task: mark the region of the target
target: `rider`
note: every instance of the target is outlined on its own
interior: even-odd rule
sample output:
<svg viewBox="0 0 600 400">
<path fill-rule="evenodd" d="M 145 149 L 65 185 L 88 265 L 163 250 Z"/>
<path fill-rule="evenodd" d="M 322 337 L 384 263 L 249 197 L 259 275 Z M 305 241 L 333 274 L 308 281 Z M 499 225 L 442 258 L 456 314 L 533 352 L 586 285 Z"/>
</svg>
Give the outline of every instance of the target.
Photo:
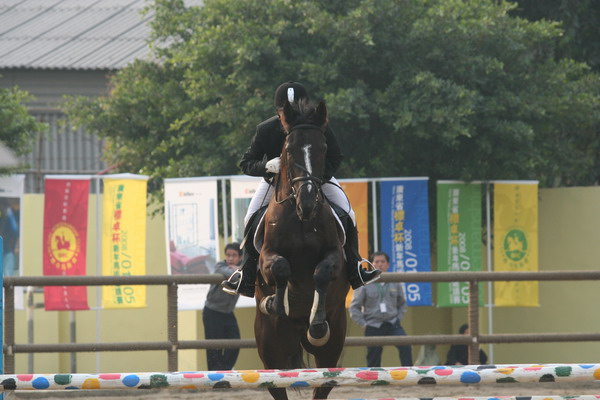
<svg viewBox="0 0 600 400">
<path fill-rule="evenodd" d="M 246 231 L 250 228 L 250 220 L 259 209 L 268 204 L 273 192 L 272 179 L 279 171 L 280 163 L 280 156 L 285 140 L 285 133 L 280 122 L 285 101 L 297 102 L 302 98 L 309 98 L 306 89 L 298 82 L 287 82 L 280 85 L 276 90 L 274 98 L 274 103 L 277 115 L 270 118 L 257 126 L 256 133 L 250 146 L 244 154 L 239 165 L 246 175 L 263 177 L 250 203 L 245 217 Z M 355 289 L 376 280 L 380 275 L 381 271 L 375 269 L 365 270 L 360 265 L 367 261 L 361 258 L 358 252 L 358 234 L 356 230 L 355 214 L 346 195 L 333 175 L 341 163 L 343 156 L 334 133 L 328 126 L 325 132 L 327 148 L 324 176 L 323 192 L 329 201 L 343 210 L 344 214 L 341 218 L 346 230 L 346 242 L 344 246 L 344 251 L 346 256 L 347 273 L 350 284 Z M 256 278 L 259 253 L 254 248 L 251 239 L 246 238 L 243 248 L 242 267 L 227 280 L 222 282 L 223 291 L 233 295 L 238 294 L 249 297 L 254 297 L 254 283 Z"/>
</svg>

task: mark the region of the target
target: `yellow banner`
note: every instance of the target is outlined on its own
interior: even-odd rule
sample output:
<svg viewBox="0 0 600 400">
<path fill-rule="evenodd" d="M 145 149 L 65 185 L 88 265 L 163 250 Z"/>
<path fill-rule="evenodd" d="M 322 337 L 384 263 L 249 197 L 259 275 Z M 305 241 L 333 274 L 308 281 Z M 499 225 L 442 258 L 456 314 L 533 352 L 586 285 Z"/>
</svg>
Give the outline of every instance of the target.
<svg viewBox="0 0 600 400">
<path fill-rule="evenodd" d="M 494 188 L 494 271 L 538 271 L 538 182 L 528 182 L 526 183 L 495 183 Z M 496 306 L 539 306 L 538 281 L 514 281 L 512 282 L 494 282 L 494 302 Z"/>
<path fill-rule="evenodd" d="M 359 249 L 360 255 L 364 258 L 369 258 L 369 241 L 368 218 L 368 182 L 348 182 L 340 182 L 340 185 L 346 194 L 355 213 L 356 220 L 359 239 Z M 346 307 L 349 307 L 353 294 L 354 293 L 351 288 L 346 299 Z"/>
<path fill-rule="evenodd" d="M 369 254 L 369 241 L 368 218 L 368 181 L 362 182 L 340 182 L 340 185 L 348 197 L 351 205 L 355 213 L 356 220 L 359 237 L 359 252 L 363 258 L 368 258 Z"/>
<path fill-rule="evenodd" d="M 125 276 L 146 274 L 146 205 L 147 177 L 143 176 L 127 174 L 118 174 L 104 179 L 102 235 L 102 275 Z M 107 308 L 135 308 L 146 307 L 146 287 L 138 285 L 120 285 L 118 286 L 103 286 L 102 293 L 102 307 Z"/>
</svg>

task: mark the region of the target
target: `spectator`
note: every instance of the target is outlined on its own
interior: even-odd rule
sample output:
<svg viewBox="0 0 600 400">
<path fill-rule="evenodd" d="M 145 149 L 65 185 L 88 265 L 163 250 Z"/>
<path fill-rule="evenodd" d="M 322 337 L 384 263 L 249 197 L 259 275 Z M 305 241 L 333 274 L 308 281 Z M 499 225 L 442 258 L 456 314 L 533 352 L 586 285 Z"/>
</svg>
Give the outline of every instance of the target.
<svg viewBox="0 0 600 400">
<path fill-rule="evenodd" d="M 385 336 L 406 335 L 401 323 L 407 309 L 405 298 L 401 283 L 397 282 L 389 283 L 376 283 L 356 289 L 350 308 L 350 317 L 365 330 L 365 336 Z M 382 346 L 367 347 L 367 367 L 381 367 Z M 383 252 L 374 252 L 371 257 L 371 262 L 376 269 L 386 273 L 389 267 L 389 256 Z M 402 366 L 413 366 L 411 347 L 407 345 L 397 346 Z"/>
<path fill-rule="evenodd" d="M 240 339 L 240 333 L 236 318 L 233 311 L 240 295 L 232 296 L 223 292 L 219 284 L 212 284 L 208 293 L 203 312 L 203 320 L 206 339 Z M 235 364 L 239 353 L 239 349 L 235 348 L 229 349 L 206 349 L 208 370 L 231 370 Z M 225 246 L 225 261 L 218 262 L 215 266 L 215 273 L 223 275 L 226 279 L 237 270 L 241 259 L 241 251 L 239 243 L 231 243 Z"/>
<path fill-rule="evenodd" d="M 451 345 L 451 347 L 447 354 L 447 358 L 446 365 L 469 365 L 468 358 L 468 345 L 457 345 Z M 480 349 L 479 356 L 479 364 L 482 365 L 487 363 L 487 356 L 485 352 Z M 463 324 L 459 329 L 459 333 L 465 335 L 469 335 L 469 329 L 468 324 Z"/>
</svg>

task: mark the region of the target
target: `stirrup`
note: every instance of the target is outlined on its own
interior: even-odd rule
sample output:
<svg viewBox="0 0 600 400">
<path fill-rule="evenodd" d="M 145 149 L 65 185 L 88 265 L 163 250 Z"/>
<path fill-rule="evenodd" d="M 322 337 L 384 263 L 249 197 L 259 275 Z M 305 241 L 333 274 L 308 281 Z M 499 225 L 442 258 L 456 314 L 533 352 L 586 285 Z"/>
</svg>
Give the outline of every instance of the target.
<svg viewBox="0 0 600 400">
<path fill-rule="evenodd" d="M 381 271 L 376 269 L 370 261 L 366 259 L 363 258 L 357 262 L 358 276 L 363 285 L 367 285 L 372 283 L 380 279 L 381 275 Z M 375 272 L 375 276 L 371 279 L 365 282 L 361 273 L 363 271 L 373 273 Z M 365 261 L 369 266 L 370 267 L 366 270 L 362 269 L 362 265 Z M 380 273 L 376 273 L 376 271 L 378 272 Z"/>
<path fill-rule="evenodd" d="M 226 293 L 232 295 L 237 295 L 242 281 L 243 275 L 243 269 L 238 269 L 233 272 L 231 276 L 226 280 L 221 283 L 222 290 Z M 232 279 L 239 276 L 236 282 Z"/>
</svg>

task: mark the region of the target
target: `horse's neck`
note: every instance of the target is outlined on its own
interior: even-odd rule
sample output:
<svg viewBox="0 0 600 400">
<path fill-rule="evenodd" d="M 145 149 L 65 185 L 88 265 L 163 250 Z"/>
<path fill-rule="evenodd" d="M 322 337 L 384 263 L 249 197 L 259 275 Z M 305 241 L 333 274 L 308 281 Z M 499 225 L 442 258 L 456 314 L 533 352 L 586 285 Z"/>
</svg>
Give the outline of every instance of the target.
<svg viewBox="0 0 600 400">
<path fill-rule="evenodd" d="M 288 167 L 282 154 L 281 158 L 281 162 L 277 185 L 276 184 L 277 196 L 278 200 L 281 200 L 287 197 L 292 192 L 291 187 L 291 182 L 287 179 L 288 175 Z"/>
</svg>

